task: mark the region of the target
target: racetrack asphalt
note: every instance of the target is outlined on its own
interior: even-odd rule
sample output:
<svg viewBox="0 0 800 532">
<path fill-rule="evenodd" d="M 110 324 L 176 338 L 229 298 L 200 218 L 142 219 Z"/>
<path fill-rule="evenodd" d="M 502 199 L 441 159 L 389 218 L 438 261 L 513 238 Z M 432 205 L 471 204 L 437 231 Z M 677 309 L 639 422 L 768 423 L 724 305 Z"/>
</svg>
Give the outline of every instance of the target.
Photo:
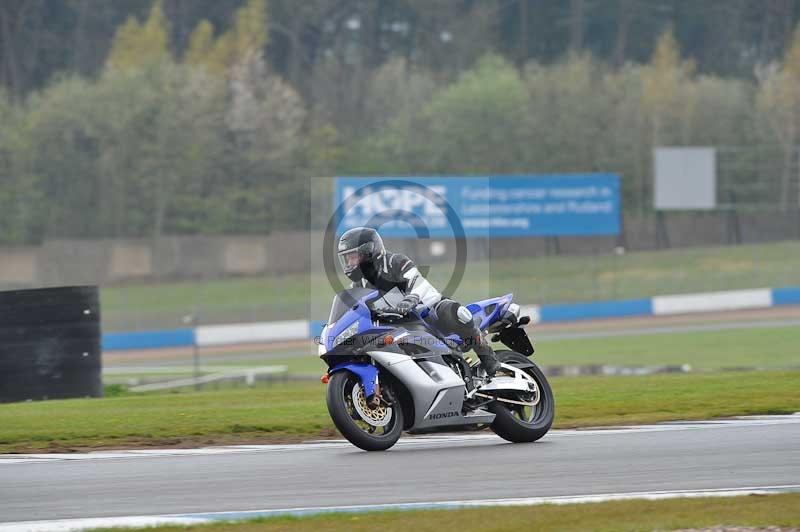
<svg viewBox="0 0 800 532">
<path fill-rule="evenodd" d="M 365 453 L 344 442 L 324 442 L 301 445 L 245 446 L 188 450 L 157 450 L 64 455 L 0 455 L 0 523 L 34 520 L 204 512 L 393 503 L 642 492 L 658 490 L 693 490 L 800 485 L 800 414 L 789 416 L 765 416 L 723 421 L 673 423 L 613 429 L 553 431 L 535 444 L 509 444 L 488 433 L 406 438 L 387 453 Z"/>
</svg>

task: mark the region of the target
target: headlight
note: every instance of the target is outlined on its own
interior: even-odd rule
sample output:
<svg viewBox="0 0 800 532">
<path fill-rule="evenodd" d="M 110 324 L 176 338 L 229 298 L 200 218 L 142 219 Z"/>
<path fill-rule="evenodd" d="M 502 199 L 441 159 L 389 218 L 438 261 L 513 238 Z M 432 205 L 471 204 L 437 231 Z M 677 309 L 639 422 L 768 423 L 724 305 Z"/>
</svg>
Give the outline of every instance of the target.
<svg viewBox="0 0 800 532">
<path fill-rule="evenodd" d="M 349 326 L 335 338 L 333 345 L 335 347 L 339 345 L 345 341 L 349 338 L 355 335 L 358 331 L 358 320 Z"/>
<path fill-rule="evenodd" d="M 318 347 L 318 356 L 322 356 L 327 352 L 326 341 L 328 330 L 327 325 L 325 325 L 322 330 L 319 338 Z"/>
</svg>

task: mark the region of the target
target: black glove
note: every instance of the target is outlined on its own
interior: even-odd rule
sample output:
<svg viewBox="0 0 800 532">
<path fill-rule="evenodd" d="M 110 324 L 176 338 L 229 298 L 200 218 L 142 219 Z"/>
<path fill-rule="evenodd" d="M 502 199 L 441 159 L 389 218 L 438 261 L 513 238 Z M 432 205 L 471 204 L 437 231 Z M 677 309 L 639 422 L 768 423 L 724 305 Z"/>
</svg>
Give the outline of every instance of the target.
<svg viewBox="0 0 800 532">
<path fill-rule="evenodd" d="M 407 295 L 396 305 L 395 310 L 400 314 L 405 315 L 412 310 L 419 304 L 420 300 L 419 296 L 412 294 Z"/>
</svg>

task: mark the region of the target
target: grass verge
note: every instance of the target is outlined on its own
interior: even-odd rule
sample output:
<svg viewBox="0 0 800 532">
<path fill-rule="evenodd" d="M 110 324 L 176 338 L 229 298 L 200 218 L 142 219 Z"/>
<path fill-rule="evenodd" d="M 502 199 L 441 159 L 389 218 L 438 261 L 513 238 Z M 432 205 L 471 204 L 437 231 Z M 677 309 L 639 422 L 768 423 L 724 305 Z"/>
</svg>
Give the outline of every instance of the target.
<svg viewBox="0 0 800 532">
<path fill-rule="evenodd" d="M 766 244 L 682 249 L 592 256 L 554 256 L 518 259 L 494 258 L 488 261 L 470 263 L 464 278 L 454 296 L 460 301 L 467 302 L 512 292 L 521 304 L 539 304 L 649 297 L 653 295 L 756 287 L 800 285 L 800 242 L 792 241 Z M 117 330 L 180 327 L 183 315 L 200 312 L 198 317 L 202 323 L 233 321 L 258 321 L 307 317 L 311 308 L 314 319 L 324 319 L 331 300 L 331 290 L 324 275 L 296 275 L 187 282 L 142 284 L 103 288 L 101 293 L 105 330 Z M 430 281 L 441 288 L 445 285 L 452 271 L 451 265 L 433 265 L 429 275 Z"/>
<path fill-rule="evenodd" d="M 800 524 L 800 494 L 781 494 L 777 495 L 721 498 L 700 498 L 654 501 L 638 500 L 556 506 L 544 505 L 525 507 L 499 507 L 482 509 L 393 512 L 385 512 L 353 515 L 335 514 L 305 518 L 273 518 L 237 523 L 222 523 L 189 527 L 160 527 L 148 530 L 170 532 L 191 529 L 200 532 L 265 532 L 276 531 L 299 532 L 323 530 L 355 532 L 378 530 L 385 532 L 413 530 L 419 532 L 450 530 L 488 532 L 529 530 L 546 531 L 579 530 L 610 531 L 670 530 L 705 527 L 719 525 L 765 527 L 769 526 L 796 527 Z"/>
<path fill-rule="evenodd" d="M 280 442 L 329 437 L 335 435 L 325 404 L 323 384 L 303 383 L 245 389 L 118 396 L 99 399 L 64 400 L 0 405 L 0 452 L 57 451 L 154 446 L 186 446 L 252 442 Z M 581 377 L 552 379 L 557 405 L 556 428 L 645 423 L 681 419 L 699 419 L 752 414 L 782 414 L 800 411 L 799 371 L 778 372 L 718 373 L 637 377 Z"/>
<path fill-rule="evenodd" d="M 620 336 L 600 338 L 555 340 L 537 342 L 536 362 L 546 366 L 561 365 L 599 364 L 648 366 L 689 364 L 692 368 L 701 370 L 748 367 L 778 369 L 783 368 L 800 367 L 800 327 L 775 327 L 712 331 Z M 536 331 L 535 326 L 530 332 L 535 339 Z"/>
</svg>

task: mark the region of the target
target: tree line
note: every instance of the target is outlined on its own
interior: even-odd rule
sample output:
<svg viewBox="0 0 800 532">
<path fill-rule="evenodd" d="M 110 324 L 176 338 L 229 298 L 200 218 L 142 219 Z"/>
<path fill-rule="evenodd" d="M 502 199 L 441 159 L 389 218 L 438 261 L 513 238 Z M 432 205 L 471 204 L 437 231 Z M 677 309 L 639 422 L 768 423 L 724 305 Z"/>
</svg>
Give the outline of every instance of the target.
<svg viewBox="0 0 800 532">
<path fill-rule="evenodd" d="M 321 223 L 308 178 L 341 174 L 478 174 L 607 171 L 622 175 L 625 208 L 642 211 L 650 208 L 652 147 L 658 145 L 702 145 L 745 147 L 746 164 L 734 165 L 726 175 L 752 202 L 786 206 L 794 184 L 800 103 L 800 33 L 794 30 L 800 7 L 795 1 L 572 0 L 567 2 L 436 0 L 339 1 L 221 0 L 9 0 L 0 6 L 0 243 L 31 244 L 46 238 L 158 237 L 163 234 L 260 233 Z"/>
<path fill-rule="evenodd" d="M 366 72 L 397 56 L 445 77 L 456 75 L 489 49 L 520 66 L 532 60 L 541 63 L 558 62 L 567 51 L 586 51 L 617 68 L 627 62 L 644 63 L 652 54 L 655 39 L 670 24 L 684 54 L 695 59 L 700 72 L 725 76 L 752 77 L 753 67 L 780 58 L 800 16 L 800 0 L 301 0 L 271 0 L 262 20 L 270 36 L 264 44 L 265 57 L 272 68 L 308 98 L 315 71 L 331 57 Z M 94 77 L 103 71 L 118 27 L 131 17 L 145 20 L 155 0 L 5 0 L 0 3 L 0 83 L 18 96 L 43 87 L 58 73 L 71 72 Z M 166 39 L 175 56 L 182 57 L 190 47 L 193 34 L 204 20 L 219 34 L 232 25 L 246 0 L 159 0 L 169 22 Z"/>
</svg>

